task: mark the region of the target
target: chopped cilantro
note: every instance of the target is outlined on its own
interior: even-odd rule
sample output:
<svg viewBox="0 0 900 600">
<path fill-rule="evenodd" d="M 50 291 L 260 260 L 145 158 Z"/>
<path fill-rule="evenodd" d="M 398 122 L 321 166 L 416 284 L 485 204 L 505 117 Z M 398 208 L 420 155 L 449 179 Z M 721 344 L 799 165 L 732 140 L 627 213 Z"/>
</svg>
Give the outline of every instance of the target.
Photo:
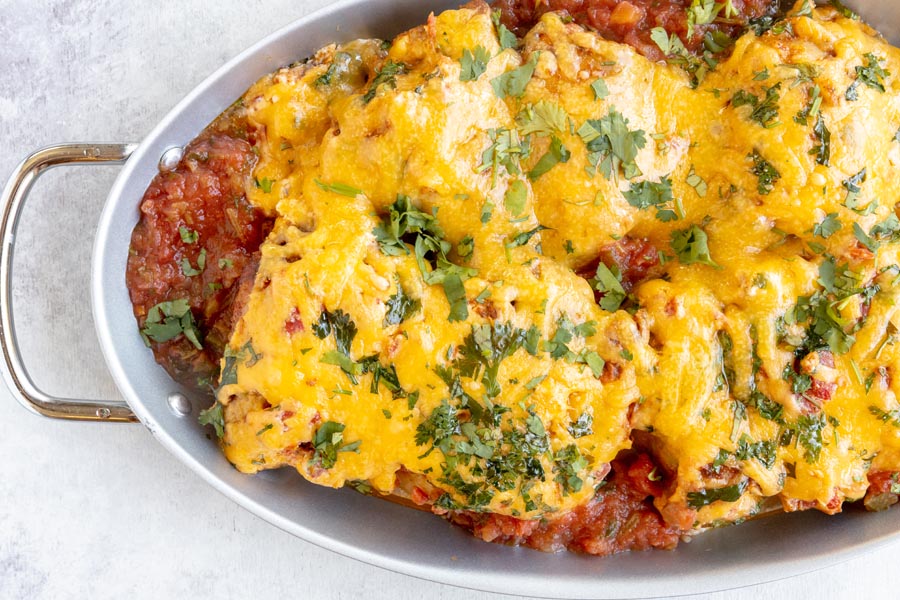
<svg viewBox="0 0 900 600">
<path fill-rule="evenodd" d="M 425 282 L 429 285 L 442 285 L 451 307 L 450 321 L 461 320 L 467 318 L 468 312 L 463 282 L 476 274 L 477 270 L 455 264 L 450 261 L 448 256 L 453 246 L 443 238 L 443 232 L 435 216 L 419 211 L 408 197 L 400 195 L 391 206 L 387 218 L 372 232 L 384 253 L 391 256 L 409 254 L 408 242 L 413 243 L 416 260 Z"/>
<path fill-rule="evenodd" d="M 497 97 L 502 99 L 509 96 L 519 98 L 523 96 L 527 85 L 533 76 L 537 63 L 539 53 L 535 52 L 531 56 L 528 62 L 517 68 L 506 72 L 490 81 Z"/>
<path fill-rule="evenodd" d="M 698 263 L 707 265 L 716 268 L 720 268 L 718 264 L 714 262 L 710 254 L 708 243 L 708 236 L 702 228 L 696 225 L 693 225 L 686 229 L 673 231 L 670 243 L 671 248 L 675 253 L 681 263 L 687 265 Z"/>
<path fill-rule="evenodd" d="M 818 85 L 815 85 L 810 92 L 809 100 L 806 106 L 795 115 L 793 119 L 796 123 L 804 126 L 808 125 L 810 117 L 818 117 L 822 102 L 821 89 Z"/>
<path fill-rule="evenodd" d="M 591 176 L 598 170 L 609 180 L 617 179 L 620 171 L 628 181 L 643 174 L 635 161 L 639 150 L 646 145 L 646 136 L 643 130 L 628 130 L 629 121 L 612 106 L 606 117 L 588 120 L 578 129 L 578 134 L 586 145 L 588 152 L 589 172 Z"/>
<path fill-rule="evenodd" d="M 871 53 L 868 53 L 863 56 L 867 60 L 865 65 L 855 67 L 857 78 L 845 92 L 845 98 L 849 101 L 856 101 L 859 97 L 858 90 L 861 83 L 882 93 L 885 93 L 885 80 L 892 74 L 883 68 L 880 63 L 884 60 Z"/>
<path fill-rule="evenodd" d="M 490 59 L 490 53 L 482 45 L 477 45 L 472 52 L 468 49 L 464 49 L 460 61 L 461 68 L 460 77 L 460 81 L 475 81 L 486 71 L 488 63 Z"/>
<path fill-rule="evenodd" d="M 706 181 L 696 173 L 693 164 L 686 179 L 686 183 L 694 189 L 699 197 L 704 198 L 708 191 L 708 185 Z"/>
<path fill-rule="evenodd" d="M 842 228 L 842 224 L 838 217 L 838 213 L 829 213 L 823 220 L 814 227 L 814 235 L 827 239 Z"/>
<path fill-rule="evenodd" d="M 321 189 L 327 192 L 333 193 L 352 198 L 355 198 L 362 193 L 362 191 L 354 187 L 341 183 L 325 183 L 315 178 L 316 185 Z"/>
<path fill-rule="evenodd" d="M 796 427 L 799 444 L 805 449 L 804 458 L 809 463 L 814 463 L 818 461 L 823 444 L 823 434 L 826 424 L 826 418 L 824 414 L 820 413 L 816 415 L 801 415 L 798 419 Z"/>
<path fill-rule="evenodd" d="M 690 492 L 686 495 L 689 506 L 696 509 L 702 508 L 717 501 L 730 502 L 737 502 L 747 488 L 748 482 L 745 478 L 741 483 L 720 488 L 705 489 L 698 492 Z"/>
<path fill-rule="evenodd" d="M 813 131 L 817 142 L 810 151 L 811 155 L 815 156 L 817 165 L 830 166 L 831 149 L 830 147 L 831 135 L 825 124 L 823 116 L 819 112 Z"/>
<path fill-rule="evenodd" d="M 174 339 L 183 334 L 188 341 L 197 349 L 201 351 L 200 332 L 195 323 L 188 299 L 177 299 L 177 300 L 162 302 L 154 306 L 148 311 L 141 334 L 145 341 L 152 340 L 158 343 L 163 343 Z"/>
<path fill-rule="evenodd" d="M 773 128 L 781 124 L 778 120 L 778 116 L 780 95 L 781 83 L 778 83 L 765 89 L 765 97 L 761 98 L 744 90 L 740 90 L 732 97 L 732 106 L 736 107 L 747 106 L 751 107 L 749 118 L 763 127 L 768 129 Z"/>
<path fill-rule="evenodd" d="M 570 444 L 554 454 L 554 471 L 556 474 L 555 480 L 562 487 L 564 496 L 570 493 L 576 493 L 580 491 L 583 485 L 583 480 L 579 475 L 588 465 L 587 461 L 581 454 L 575 444 Z"/>
<path fill-rule="evenodd" d="M 491 141 L 490 145 L 482 154 L 482 161 L 476 171 L 480 173 L 490 169 L 492 173 L 492 188 L 496 185 L 499 174 L 499 167 L 503 167 L 509 175 L 516 176 L 521 174 L 520 159 L 530 156 L 530 146 L 527 140 L 521 141 L 517 130 L 501 129 L 488 129 L 488 135 Z"/>
<path fill-rule="evenodd" d="M 595 99 L 598 100 L 604 99 L 609 96 L 610 93 L 607 85 L 603 79 L 596 79 L 590 86 L 594 94 Z"/>
<path fill-rule="evenodd" d="M 566 111 L 556 103 L 540 99 L 537 103 L 526 106 L 516 117 L 519 132 L 523 137 L 533 134 L 544 137 L 560 134 L 566 131 L 569 117 Z"/>
<path fill-rule="evenodd" d="M 256 187 L 266 194 L 271 193 L 274 182 L 271 178 L 264 178 L 262 179 L 255 179 L 254 182 Z"/>
<path fill-rule="evenodd" d="M 653 207 L 656 212 L 656 218 L 663 222 L 668 222 L 685 217 L 679 200 L 673 198 L 672 183 L 670 177 L 664 176 L 657 182 L 646 181 L 638 182 L 632 182 L 628 191 L 622 192 L 625 198 L 631 206 L 643 210 Z"/>
<path fill-rule="evenodd" d="M 326 86 L 332 84 L 334 76 L 341 71 L 346 71 L 352 59 L 351 54 L 344 52 L 336 52 L 331 63 L 327 70 L 315 80 L 314 85 L 319 86 Z"/>
<path fill-rule="evenodd" d="M 199 239 L 199 233 L 184 226 L 179 226 L 179 234 L 182 241 L 187 244 L 195 244 Z"/>
<path fill-rule="evenodd" d="M 562 143 L 558 137 L 552 136 L 550 145 L 547 151 L 527 174 L 528 178 L 533 181 L 549 171 L 556 165 L 560 163 L 567 163 L 571 157 L 571 153 Z"/>
<path fill-rule="evenodd" d="M 860 209 L 860 202 L 862 189 L 861 185 L 867 181 L 867 168 L 864 167 L 861 171 L 842 182 L 843 187 L 847 190 L 847 195 L 844 201 L 845 206 L 857 212 L 861 210 L 865 213 L 865 209 Z"/>
<path fill-rule="evenodd" d="M 225 422 L 224 421 L 224 406 L 217 401 L 214 405 L 200 412 L 198 420 L 201 425 L 211 425 L 214 427 L 217 437 L 221 439 L 224 435 Z"/>
<path fill-rule="evenodd" d="M 614 312 L 618 310 L 626 297 L 626 293 L 621 283 L 621 275 L 617 267 L 610 268 L 602 262 L 598 264 L 595 276 L 590 282 L 593 288 L 602 294 L 599 304 L 601 308 L 609 312 Z"/>
<path fill-rule="evenodd" d="M 859 242 L 870 251 L 874 253 L 878 250 L 881 244 L 866 233 L 860 225 L 854 221 L 853 226 L 854 235 Z"/>
<path fill-rule="evenodd" d="M 421 309 L 421 302 L 417 299 L 410 297 L 402 287 L 398 286 L 397 293 L 389 297 L 386 306 L 385 316 L 383 320 L 383 326 L 388 327 L 393 325 L 397 325 L 406 320 Z"/>
<path fill-rule="evenodd" d="M 377 91 L 380 86 L 385 86 L 389 88 L 396 88 L 396 76 L 406 72 L 408 67 L 404 64 L 388 60 L 381 69 L 377 71 L 375 76 L 372 80 L 369 90 L 363 95 L 363 101 L 367 104 L 375 98 Z"/>
<path fill-rule="evenodd" d="M 182 273 L 187 277 L 193 277 L 201 274 L 205 270 L 206 264 L 207 252 L 205 248 L 202 248 L 197 260 L 197 269 L 192 266 L 190 261 L 187 257 L 183 257 L 180 263 Z"/>
<path fill-rule="evenodd" d="M 518 44 L 518 40 L 515 34 L 500 22 L 501 11 L 495 9 L 492 13 L 492 21 L 497 32 L 499 43 L 502 51 L 509 48 L 515 48 Z"/>
<path fill-rule="evenodd" d="M 769 195 L 774 189 L 774 185 L 781 179 L 781 175 L 772 164 L 767 161 L 758 151 L 755 150 L 747 157 L 754 162 L 751 171 L 758 179 L 758 193 L 762 195 Z"/>
<path fill-rule="evenodd" d="M 592 428 L 593 419 L 591 414 L 586 412 L 581 414 L 578 418 L 569 425 L 568 432 L 576 439 L 590 435 L 593 433 Z"/>
<path fill-rule="evenodd" d="M 516 179 L 510 183 L 510 185 L 504 196 L 504 206 L 509 213 L 514 216 L 519 216 L 524 212 L 527 200 L 527 187 L 523 181 Z"/>
<path fill-rule="evenodd" d="M 860 19 L 859 15 L 847 7 L 839 0 L 829 0 L 829 3 L 844 17 L 853 20 L 858 20 Z"/>
<path fill-rule="evenodd" d="M 549 228 L 539 225 L 531 230 L 517 234 L 508 241 L 505 246 L 508 249 L 523 246 L 529 243 L 532 238 L 541 231 L 548 229 Z"/>
<path fill-rule="evenodd" d="M 358 452 L 361 442 L 357 441 L 347 444 L 342 437 L 346 425 L 331 421 L 326 421 L 320 425 L 313 438 L 314 454 L 310 462 L 311 465 L 324 469 L 331 469 L 336 464 L 339 453 L 348 452 Z"/>
<path fill-rule="evenodd" d="M 889 423 L 895 427 L 900 428 L 900 409 L 896 409 L 888 411 L 885 411 L 875 406 L 869 406 L 869 412 L 883 423 Z"/>
</svg>

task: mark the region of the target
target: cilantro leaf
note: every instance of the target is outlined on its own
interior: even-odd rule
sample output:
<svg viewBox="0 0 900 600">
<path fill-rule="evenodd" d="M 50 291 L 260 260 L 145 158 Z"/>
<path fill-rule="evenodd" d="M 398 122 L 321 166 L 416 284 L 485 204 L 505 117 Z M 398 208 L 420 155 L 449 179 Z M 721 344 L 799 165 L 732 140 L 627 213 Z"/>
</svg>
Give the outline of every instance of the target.
<svg viewBox="0 0 900 600">
<path fill-rule="evenodd" d="M 318 187 L 324 191 L 352 198 L 355 198 L 362 193 L 362 191 L 354 187 L 341 183 L 325 183 L 315 178 L 315 182 Z"/>
<path fill-rule="evenodd" d="M 767 161 L 758 151 L 755 150 L 747 157 L 754 162 L 751 171 L 758 179 L 758 193 L 762 195 L 769 195 L 774 189 L 774 185 L 781 179 L 781 175 L 772 164 Z"/>
<path fill-rule="evenodd" d="M 646 145 L 645 131 L 639 130 L 632 131 L 628 129 L 629 121 L 612 106 L 606 116 L 597 120 L 588 120 L 578 129 L 578 134 L 586 145 L 588 152 L 589 174 L 593 175 L 598 169 L 608 181 L 617 178 L 620 171 L 629 181 L 643 174 L 635 161 L 639 150 Z"/>
<path fill-rule="evenodd" d="M 148 312 L 141 333 L 145 340 L 152 340 L 158 343 L 167 342 L 183 334 L 188 341 L 199 351 L 203 348 L 200 339 L 200 332 L 194 320 L 188 299 L 177 299 L 177 300 L 161 302 L 151 308 Z"/>
<path fill-rule="evenodd" d="M 214 427 L 217 437 L 221 439 L 224 435 L 225 422 L 224 421 L 224 407 L 221 403 L 217 402 L 214 405 L 206 409 L 200 411 L 198 420 L 201 425 L 211 425 Z"/>
<path fill-rule="evenodd" d="M 630 189 L 622 194 L 631 206 L 643 210 L 653 207 L 656 211 L 656 218 L 663 222 L 667 222 L 683 218 L 683 211 L 680 207 L 680 202 L 674 199 L 672 188 L 672 180 L 664 175 L 659 182 L 644 181 L 630 184 Z"/>
<path fill-rule="evenodd" d="M 361 442 L 346 443 L 343 438 L 343 433 L 346 425 L 331 421 L 326 421 L 320 425 L 313 438 L 314 454 L 310 461 L 311 465 L 324 469 L 331 469 L 336 464 L 339 453 L 348 452 L 358 452 Z"/>
<path fill-rule="evenodd" d="M 818 165 L 826 166 L 830 166 L 831 146 L 830 148 L 831 134 L 825 124 L 823 116 L 819 112 L 813 131 L 817 142 L 810 151 L 810 154 L 814 156 Z"/>
<path fill-rule="evenodd" d="M 720 488 L 705 489 L 698 492 L 690 492 L 686 495 L 689 506 L 698 509 L 718 501 L 729 502 L 737 502 L 747 488 L 748 482 L 745 478 L 741 483 Z"/>
<path fill-rule="evenodd" d="M 590 86 L 594 94 L 595 100 L 599 100 L 604 99 L 609 96 L 610 92 L 607 85 L 603 79 L 596 79 Z"/>
<path fill-rule="evenodd" d="M 765 89 L 765 98 L 761 98 L 743 90 L 736 92 L 732 98 L 732 106 L 736 108 L 743 106 L 750 106 L 752 110 L 750 111 L 749 119 L 768 129 L 773 128 L 781 124 L 778 120 L 780 95 L 779 94 L 782 85 L 780 82 Z"/>
<path fill-rule="evenodd" d="M 539 53 L 535 52 L 531 56 L 528 62 L 517 68 L 506 72 L 491 80 L 491 84 L 497 97 L 502 99 L 509 96 L 519 98 L 523 96 L 527 85 L 533 76 L 537 63 Z"/>
<path fill-rule="evenodd" d="M 492 13 L 492 21 L 497 32 L 499 42 L 501 49 L 501 51 L 510 48 L 515 48 L 518 44 L 518 39 L 514 33 L 509 30 L 506 26 L 502 24 L 500 20 L 501 14 L 501 10 L 494 10 Z"/>
<path fill-rule="evenodd" d="M 197 269 L 192 266 L 189 258 L 183 257 L 180 263 L 182 273 L 187 277 L 193 277 L 201 274 L 205 270 L 206 264 L 207 252 L 205 248 L 203 248 L 198 256 L 197 265 Z"/>
<path fill-rule="evenodd" d="M 510 241 L 506 243 L 505 247 L 509 249 L 526 245 L 538 233 L 549 228 L 539 225 L 531 230 L 517 234 Z"/>
<path fill-rule="evenodd" d="M 717 268 L 721 268 L 718 264 L 714 262 L 710 255 L 708 244 L 708 236 L 702 228 L 696 225 L 683 230 L 677 230 L 672 233 L 670 245 L 681 263 L 687 265 L 698 263 Z"/>
<path fill-rule="evenodd" d="M 842 224 L 838 217 L 838 213 L 829 213 L 823 220 L 814 227 L 814 235 L 827 239 L 842 228 Z"/>
<path fill-rule="evenodd" d="M 845 98 L 849 101 L 856 101 L 859 97 L 858 89 L 861 83 L 884 94 L 885 92 L 885 80 L 892 74 L 882 67 L 881 63 L 884 59 L 878 57 L 872 53 L 866 53 L 863 57 L 867 60 L 865 65 L 855 67 L 857 78 L 845 92 Z"/>
<path fill-rule="evenodd" d="M 407 65 L 389 60 L 377 72 L 370 85 L 369 89 L 363 96 L 363 101 L 366 105 L 375 98 L 378 88 L 384 86 L 391 88 L 396 88 L 396 76 L 406 73 L 408 69 Z"/>
<path fill-rule="evenodd" d="M 416 313 L 421 309 L 421 302 L 409 296 L 402 287 L 398 286 L 397 293 L 389 297 L 386 306 L 386 311 L 382 326 L 387 327 L 397 325 L 406 320 Z"/>
<path fill-rule="evenodd" d="M 512 181 L 504 197 L 504 205 L 507 211 L 512 215 L 516 217 L 522 214 L 525 209 L 527 201 L 527 189 L 526 184 L 522 181 L 517 179 Z"/>
<path fill-rule="evenodd" d="M 584 412 L 574 421 L 567 428 L 570 434 L 575 438 L 579 438 L 584 437 L 593 433 L 592 426 L 593 419 L 591 414 Z"/>
<path fill-rule="evenodd" d="M 537 103 L 526 106 L 517 116 L 516 119 L 519 131 L 523 137 L 533 134 L 544 137 L 562 133 L 566 130 L 569 117 L 566 111 L 556 103 L 540 99 Z"/>
<path fill-rule="evenodd" d="M 603 295 L 599 303 L 601 308 L 609 312 L 615 312 L 620 308 L 627 295 L 621 283 L 621 275 L 617 267 L 611 268 L 601 262 L 597 268 L 595 278 L 590 280 L 590 282 L 594 289 Z"/>
<path fill-rule="evenodd" d="M 554 135 L 551 138 L 551 143 L 547 151 L 527 174 L 528 178 L 533 181 L 549 171 L 555 166 L 560 163 L 567 163 L 571 156 L 571 152 L 564 146 L 559 138 Z"/>
<path fill-rule="evenodd" d="M 179 226 L 179 234 L 182 241 L 187 244 L 195 244 L 199 239 L 199 233 L 184 226 Z"/>
<path fill-rule="evenodd" d="M 483 46 L 479 45 L 472 51 L 464 48 L 460 61 L 461 68 L 460 77 L 460 81 L 476 81 L 487 69 L 487 65 L 490 59 L 490 53 Z"/>
</svg>

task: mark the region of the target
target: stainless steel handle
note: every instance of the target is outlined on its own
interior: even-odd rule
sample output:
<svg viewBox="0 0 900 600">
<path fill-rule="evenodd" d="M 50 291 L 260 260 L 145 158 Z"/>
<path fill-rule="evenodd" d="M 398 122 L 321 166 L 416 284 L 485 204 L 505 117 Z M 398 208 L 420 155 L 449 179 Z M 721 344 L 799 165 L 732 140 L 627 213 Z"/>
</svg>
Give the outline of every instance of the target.
<svg viewBox="0 0 900 600">
<path fill-rule="evenodd" d="M 30 155 L 15 170 L 0 197 L 4 213 L 0 222 L 0 345 L 4 360 L 0 367 L 7 385 L 11 392 L 24 407 L 37 414 L 52 418 L 92 421 L 133 422 L 139 420 L 125 402 L 97 401 L 53 397 L 39 389 L 33 382 L 24 366 L 13 328 L 11 288 L 12 265 L 16 234 L 22 209 L 31 187 L 42 173 L 53 167 L 77 164 L 122 164 L 134 151 L 138 144 L 65 144 L 45 148 Z"/>
</svg>

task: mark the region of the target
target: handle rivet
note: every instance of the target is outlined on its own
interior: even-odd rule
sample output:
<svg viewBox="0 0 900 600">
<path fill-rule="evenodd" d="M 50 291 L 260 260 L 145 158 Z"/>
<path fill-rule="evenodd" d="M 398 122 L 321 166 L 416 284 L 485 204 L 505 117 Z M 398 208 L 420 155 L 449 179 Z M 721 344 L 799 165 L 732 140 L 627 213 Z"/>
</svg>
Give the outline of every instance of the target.
<svg viewBox="0 0 900 600">
<path fill-rule="evenodd" d="M 161 171 L 173 171 L 178 165 L 183 155 L 183 149 L 180 147 L 173 147 L 166 150 L 163 154 L 159 162 L 159 167 Z"/>
<path fill-rule="evenodd" d="M 170 408 L 176 416 L 186 416 L 191 414 L 192 410 L 192 405 L 190 400 L 182 393 L 174 392 L 168 396 L 167 401 Z"/>
<path fill-rule="evenodd" d="M 96 416 L 100 418 L 101 419 L 107 419 L 111 416 L 111 412 L 110 409 L 106 408 L 100 408 L 96 410 Z"/>
</svg>

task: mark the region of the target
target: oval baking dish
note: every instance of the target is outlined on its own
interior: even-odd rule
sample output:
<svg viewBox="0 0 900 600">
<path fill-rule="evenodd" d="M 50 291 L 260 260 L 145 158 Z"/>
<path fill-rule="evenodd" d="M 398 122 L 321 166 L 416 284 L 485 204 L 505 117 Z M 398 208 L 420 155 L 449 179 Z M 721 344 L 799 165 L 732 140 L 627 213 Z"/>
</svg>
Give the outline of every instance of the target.
<svg viewBox="0 0 900 600">
<path fill-rule="evenodd" d="M 575 555 L 547 555 L 527 550 L 485 544 L 429 515 L 345 491 L 336 492 L 299 481 L 292 472 L 269 471 L 249 479 L 233 469 L 195 418 L 210 400 L 174 383 L 152 358 L 134 329 L 131 305 L 124 281 L 130 234 L 137 219 L 136 205 L 162 160 L 168 160 L 261 76 L 311 53 L 327 43 L 363 37 L 388 38 L 423 21 L 429 12 L 455 7 L 455 2 L 419 2 L 415 0 L 345 0 L 271 35 L 223 67 L 184 99 L 140 145 L 73 145 L 43 150 L 27 160 L 6 189 L 0 279 L 0 321 L 5 360 L 2 368 L 8 385 L 28 407 L 48 416 L 77 419 L 142 422 L 160 442 L 217 489 L 257 515 L 303 539 L 348 556 L 395 571 L 440 582 L 498 592 L 554 597 L 642 597 L 706 592 L 772 580 L 823 567 L 890 541 L 900 529 L 900 515 L 894 510 L 871 515 L 852 511 L 838 517 L 809 513 L 760 519 L 734 529 L 709 532 L 673 552 L 636 553 L 598 560 Z M 76 162 L 122 162 L 126 163 L 107 200 L 95 239 L 92 273 L 92 302 L 97 331 L 108 366 L 127 404 L 50 399 L 30 382 L 11 338 L 10 263 L 19 210 L 35 177 L 45 168 Z M 888 34 L 900 28 L 900 15 L 885 14 L 878 26 Z"/>
</svg>

